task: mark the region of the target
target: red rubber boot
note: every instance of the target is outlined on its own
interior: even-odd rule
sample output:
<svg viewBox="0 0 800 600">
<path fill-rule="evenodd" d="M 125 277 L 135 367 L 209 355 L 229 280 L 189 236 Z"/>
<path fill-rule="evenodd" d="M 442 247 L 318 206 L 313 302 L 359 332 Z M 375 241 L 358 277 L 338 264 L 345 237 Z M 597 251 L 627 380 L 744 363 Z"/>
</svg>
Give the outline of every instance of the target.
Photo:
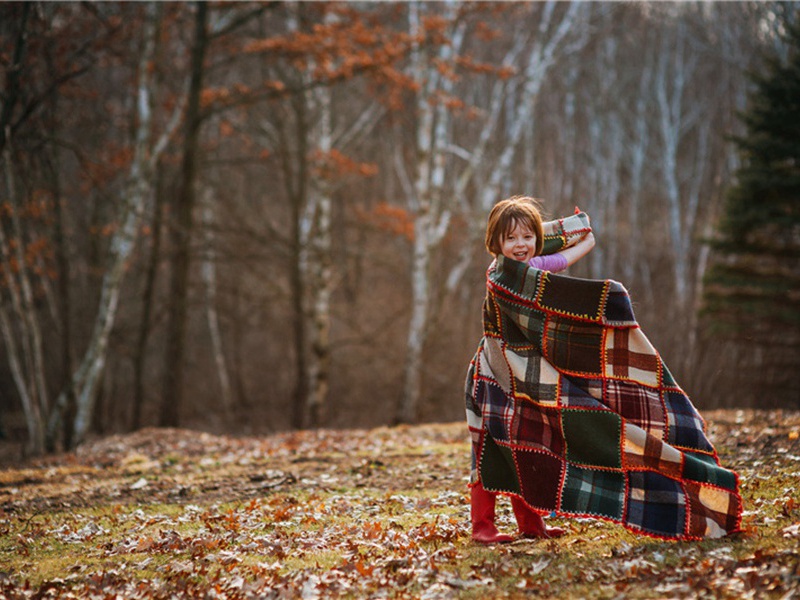
<svg viewBox="0 0 800 600">
<path fill-rule="evenodd" d="M 549 527 L 545 526 L 543 519 L 539 514 L 531 509 L 524 501 L 512 495 L 511 500 L 512 508 L 518 524 L 521 536 L 525 538 L 554 538 L 562 536 L 566 533 L 564 529 L 557 527 Z"/>
<path fill-rule="evenodd" d="M 495 506 L 496 494 L 486 491 L 480 482 L 471 487 L 471 510 L 472 532 L 472 540 L 479 543 L 484 544 L 507 543 L 513 541 L 513 537 L 499 533 L 494 523 L 495 515 Z"/>
</svg>

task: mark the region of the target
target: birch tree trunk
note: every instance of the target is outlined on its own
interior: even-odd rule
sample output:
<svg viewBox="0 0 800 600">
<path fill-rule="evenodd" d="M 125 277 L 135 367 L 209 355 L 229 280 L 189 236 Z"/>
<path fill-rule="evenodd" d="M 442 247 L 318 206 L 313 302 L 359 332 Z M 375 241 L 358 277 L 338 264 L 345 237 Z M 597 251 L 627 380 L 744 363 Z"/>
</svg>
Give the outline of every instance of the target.
<svg viewBox="0 0 800 600">
<path fill-rule="evenodd" d="M 431 66 L 423 48 L 418 44 L 412 50 L 411 69 L 416 80 L 424 82 L 417 96 L 416 107 L 418 121 L 415 133 L 415 166 L 413 184 L 409 184 L 410 179 L 402 164 L 397 165 L 403 170 L 401 177 L 406 183 L 406 194 L 413 218 L 414 230 L 411 263 L 411 314 L 408 331 L 403 393 L 397 412 L 396 421 L 402 423 L 416 422 L 422 382 L 422 358 L 427 335 L 431 300 L 430 262 L 432 253 L 446 233 L 451 213 L 449 207 L 444 206 L 444 150 L 448 140 L 450 123 L 448 109 L 435 101 L 435 93 L 440 90 L 447 92 L 451 82 L 442 79 L 438 71 Z M 463 28 L 455 31 L 450 44 L 443 44 L 439 48 L 436 58 L 446 64 L 459 51 L 464 32 Z M 410 33 L 412 37 L 423 37 L 421 5 L 413 3 L 408 5 Z M 457 7 L 452 3 L 446 3 L 447 21 L 453 21 Z"/>
<path fill-rule="evenodd" d="M 201 271 L 206 293 L 206 315 L 214 360 L 216 367 L 220 385 L 223 412 L 227 416 L 233 404 L 230 380 L 222 342 L 222 336 L 218 317 L 217 300 L 216 250 L 213 229 L 215 225 L 214 207 L 211 189 L 207 188 L 203 196 L 202 209 L 202 221 L 204 244 L 203 262 L 201 267 Z"/>
<path fill-rule="evenodd" d="M 674 39 L 666 33 L 663 37 L 655 83 L 658 112 L 658 120 L 663 148 L 662 158 L 665 189 L 668 202 L 668 227 L 673 263 L 674 282 L 677 304 L 683 309 L 687 308 L 690 294 L 689 269 L 689 256 L 690 232 L 686 230 L 682 205 L 678 163 L 680 142 L 683 134 L 696 121 L 697 113 L 685 110 L 684 95 L 696 65 L 696 53 L 686 54 L 687 39 L 686 24 L 679 22 L 676 26 L 676 34 Z"/>
<path fill-rule="evenodd" d="M 86 351 L 70 382 L 76 400 L 77 412 L 73 426 L 72 444 L 76 445 L 82 441 L 88 429 L 94 408 L 98 382 L 105 368 L 109 337 L 117 313 L 120 291 L 127 262 L 133 251 L 138 234 L 140 220 L 146 203 L 152 194 L 152 179 L 154 166 L 166 147 L 168 141 L 178 124 L 183 106 L 177 106 L 159 141 L 153 146 L 150 141 L 151 137 L 153 81 L 152 71 L 159 14 L 157 3 L 147 3 L 143 30 L 144 44 L 138 67 L 134 150 L 128 180 L 120 206 L 119 224 L 112 235 L 108 255 L 108 265 L 102 280 L 99 303 L 92 334 Z M 55 450 L 57 430 L 67 402 L 69 390 L 65 388 L 58 396 L 48 421 L 46 444 L 49 450 Z"/>
<path fill-rule="evenodd" d="M 330 353 L 331 299 L 333 288 L 331 221 L 332 200 L 329 182 L 321 180 L 310 204 L 312 216 L 311 220 L 312 234 L 309 246 L 310 255 L 309 276 L 309 309 L 310 317 L 308 375 L 308 393 L 309 423 L 311 427 L 318 427 L 322 421 L 322 412 L 327 400 L 330 374 Z M 329 88 L 319 88 L 314 93 L 316 104 L 320 115 L 318 148 L 322 157 L 327 157 L 333 148 L 331 93 Z"/>
</svg>

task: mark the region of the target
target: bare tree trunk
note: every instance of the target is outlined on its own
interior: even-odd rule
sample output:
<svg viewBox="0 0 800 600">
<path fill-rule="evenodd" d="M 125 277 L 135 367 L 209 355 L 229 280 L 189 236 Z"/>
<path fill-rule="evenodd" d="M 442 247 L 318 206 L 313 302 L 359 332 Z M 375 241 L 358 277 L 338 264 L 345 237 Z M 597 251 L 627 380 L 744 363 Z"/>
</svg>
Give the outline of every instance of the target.
<svg viewBox="0 0 800 600">
<path fill-rule="evenodd" d="M 120 207 L 119 225 L 115 230 L 110 243 L 107 267 L 101 285 L 100 300 L 93 330 L 87 349 L 69 384 L 59 395 L 49 417 L 46 438 L 47 449 L 55 449 L 57 430 L 67 404 L 69 385 L 76 395 L 77 412 L 73 426 L 72 444 L 79 444 L 89 428 L 97 394 L 97 385 L 105 367 L 109 336 L 116 317 L 121 286 L 127 262 L 133 251 L 137 237 L 141 215 L 152 192 L 152 175 L 154 167 L 179 121 L 182 107 L 177 107 L 158 142 L 154 145 L 150 144 L 152 116 L 152 75 L 151 70 L 157 33 L 158 13 L 157 3 L 149 3 L 143 32 L 144 44 L 138 67 L 137 102 L 134 153 L 126 188 Z"/>
<path fill-rule="evenodd" d="M 638 272 L 642 274 L 642 279 L 647 279 L 644 270 L 649 270 L 649 263 L 640 244 L 642 239 L 641 230 L 642 226 L 641 209 L 643 203 L 642 192 L 642 186 L 650 138 L 649 134 L 647 109 L 653 69 L 650 65 L 653 58 L 653 51 L 648 47 L 645 57 L 645 64 L 638 88 L 638 95 L 635 105 L 635 114 L 633 131 L 634 137 L 629 146 L 628 154 L 630 163 L 630 173 L 629 214 L 630 226 L 628 238 L 628 245 L 627 260 L 623 261 L 623 269 L 628 285 L 632 284 Z"/>
<path fill-rule="evenodd" d="M 330 353 L 331 299 L 333 288 L 331 221 L 332 200 L 329 183 L 322 181 L 313 204 L 314 214 L 312 224 L 314 232 L 310 249 L 311 258 L 309 268 L 311 282 L 309 304 L 311 329 L 310 334 L 308 370 L 308 393 L 309 423 L 312 428 L 321 425 L 323 407 L 327 401 L 330 373 Z M 333 148 L 332 131 L 332 114 L 330 90 L 325 87 L 316 91 L 315 97 L 320 113 L 319 149 L 322 155 L 327 157 Z"/>
<path fill-rule="evenodd" d="M 145 372 L 147 353 L 147 346 L 150 333 L 158 267 L 161 257 L 161 242 L 163 218 L 164 193 L 159 182 L 160 177 L 156 174 L 155 193 L 155 205 L 153 209 L 151 243 L 149 259 L 145 275 L 144 289 L 142 293 L 142 313 L 134 358 L 134 402 L 131 420 L 131 429 L 136 430 L 142 427 L 145 396 Z"/>
<path fill-rule="evenodd" d="M 663 146 L 663 169 L 666 195 L 668 200 L 668 226 L 673 262 L 674 282 L 678 306 L 686 310 L 690 294 L 688 240 L 689 232 L 685 229 L 684 216 L 682 209 L 678 164 L 679 146 L 683 132 L 697 120 L 685 111 L 683 101 L 684 92 L 696 65 L 696 55 L 686 56 L 687 35 L 685 23 L 678 23 L 675 40 L 664 34 L 657 72 L 656 89 L 657 104 L 659 109 L 659 123 Z"/>
<path fill-rule="evenodd" d="M 220 383 L 223 410 L 227 419 L 233 404 L 229 374 L 222 344 L 222 337 L 219 322 L 217 304 L 216 252 L 213 229 L 215 224 L 213 201 L 209 187 L 203 197 L 202 220 L 204 239 L 204 246 L 203 261 L 201 270 L 206 292 L 206 314 L 214 359 Z"/>
<path fill-rule="evenodd" d="M 288 163 L 290 157 L 286 157 L 285 173 L 290 186 L 289 195 L 291 207 L 292 229 L 291 257 L 292 261 L 291 282 L 294 344 L 295 348 L 295 371 L 296 377 L 293 398 L 292 427 L 299 430 L 306 426 L 308 409 L 308 386 L 307 287 L 306 274 L 308 270 L 308 250 L 306 243 L 307 216 L 304 210 L 307 199 L 308 179 L 308 129 L 306 113 L 307 109 L 305 97 L 298 97 L 293 100 L 296 115 L 297 169 L 292 180 L 293 170 Z"/>
<path fill-rule="evenodd" d="M 556 16 L 557 2 L 549 1 L 542 4 L 538 27 L 535 31 L 529 28 L 527 23 L 522 23 L 515 40 L 503 61 L 504 66 L 526 65 L 520 74 L 508 82 L 501 79 L 496 82 L 491 97 L 490 106 L 477 143 L 469 154 L 468 163 L 458 175 L 453 194 L 454 198 L 462 198 L 473 185 L 476 200 L 468 212 L 468 237 L 464 251 L 446 279 L 448 292 L 455 289 L 466 271 L 471 267 L 472 251 L 466 251 L 482 237 L 485 224 L 485 217 L 498 198 L 501 186 L 510 176 L 514 159 L 517 155 L 520 143 L 526 130 L 532 126 L 537 99 L 547 76 L 554 65 L 559 54 L 574 52 L 583 47 L 588 39 L 588 29 L 577 25 L 585 9 L 580 3 L 571 3 L 560 16 Z M 500 152 L 495 156 L 487 155 L 487 147 L 498 127 L 502 115 L 505 119 L 505 131 Z M 517 98 L 506 111 L 505 101 L 516 94 Z"/>
<path fill-rule="evenodd" d="M 396 421 L 403 423 L 416 422 L 422 382 L 422 357 L 429 326 L 431 295 L 430 268 L 431 254 L 447 232 L 451 213 L 444 205 L 443 193 L 444 175 L 444 151 L 450 135 L 449 111 L 440 104 L 434 107 L 432 100 L 440 86 L 446 91 L 451 83 L 440 78 L 435 69 L 431 69 L 422 47 L 416 45 L 412 54 L 412 71 L 418 80 L 426 80 L 418 95 L 416 105 L 419 120 L 416 130 L 416 158 L 414 182 L 410 185 L 408 176 L 403 169 L 401 176 L 406 183 L 406 192 L 414 217 L 414 235 L 411 265 L 411 315 L 408 332 L 403 394 L 397 412 Z M 455 32 L 450 44 L 441 44 L 437 58 L 446 64 L 459 51 L 463 36 L 463 29 Z M 409 4 L 410 35 L 420 35 L 422 19 L 419 5 Z M 447 4 L 448 19 L 452 21 L 456 7 L 452 4 Z"/>
<path fill-rule="evenodd" d="M 186 113 L 180 191 L 176 200 L 175 221 L 172 225 L 171 234 L 174 254 L 170 287 L 164 381 L 159 420 L 161 426 L 175 427 L 179 425 L 182 405 L 185 344 L 185 334 L 188 310 L 188 285 L 191 260 L 190 247 L 193 228 L 193 211 L 195 203 L 195 186 L 197 161 L 199 150 L 199 134 L 202 122 L 200 111 L 200 99 L 204 70 L 204 61 L 208 45 L 208 6 L 206 2 L 196 2 L 195 35 L 191 61 L 191 76 Z"/>
<path fill-rule="evenodd" d="M 4 139 L 3 157 L 8 195 L 11 207 L 9 217 L 12 231 L 11 240 L 6 236 L 4 224 L 0 221 L 0 252 L 14 317 L 9 317 L 5 305 L 0 303 L 0 323 L 17 391 L 22 402 L 29 434 L 29 450 L 34 453 L 41 453 L 44 447 L 44 417 L 47 413 L 48 394 L 45 379 L 41 329 L 36 312 L 30 274 L 25 256 L 25 240 L 19 218 L 21 206 L 15 182 L 12 160 L 10 127 L 6 127 Z M 18 334 L 20 339 L 19 347 L 16 338 Z"/>
</svg>

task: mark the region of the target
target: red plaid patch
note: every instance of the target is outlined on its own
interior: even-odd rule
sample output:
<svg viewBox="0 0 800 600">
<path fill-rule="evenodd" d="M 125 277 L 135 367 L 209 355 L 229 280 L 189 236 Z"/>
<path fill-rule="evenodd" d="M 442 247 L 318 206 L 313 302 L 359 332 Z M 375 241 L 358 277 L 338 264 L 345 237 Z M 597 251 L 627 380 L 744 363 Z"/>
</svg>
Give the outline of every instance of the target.
<svg viewBox="0 0 800 600">
<path fill-rule="evenodd" d="M 564 437 L 561 426 L 560 410 L 553 408 L 549 408 L 518 400 L 515 407 L 516 408 L 512 423 L 512 440 L 521 446 L 541 448 L 548 450 L 558 455 L 562 455 L 565 449 Z"/>
<path fill-rule="evenodd" d="M 666 425 L 666 419 L 661 397 L 657 390 L 641 386 L 635 383 L 621 380 L 608 380 L 605 403 L 612 409 L 628 421 L 651 433 L 662 440 Z"/>
</svg>

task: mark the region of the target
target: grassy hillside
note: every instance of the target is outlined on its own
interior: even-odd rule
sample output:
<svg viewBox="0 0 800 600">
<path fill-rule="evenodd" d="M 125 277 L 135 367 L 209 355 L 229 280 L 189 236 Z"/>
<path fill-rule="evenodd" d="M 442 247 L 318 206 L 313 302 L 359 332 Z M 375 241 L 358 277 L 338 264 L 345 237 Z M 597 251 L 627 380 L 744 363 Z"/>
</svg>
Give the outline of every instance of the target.
<svg viewBox="0 0 800 600">
<path fill-rule="evenodd" d="M 545 597 L 562 598 L 765 597 L 786 598 L 800 594 L 800 491 L 800 413 L 737 411 L 717 411 L 704 414 L 724 464 L 740 471 L 745 507 L 745 535 L 697 543 L 672 543 L 637 537 L 617 525 L 591 520 L 551 520 L 568 527 L 569 535 L 558 540 L 519 541 L 504 546 L 484 547 L 470 543 L 467 480 L 469 449 L 464 423 L 346 431 L 322 430 L 243 439 L 179 430 L 150 430 L 94 441 L 71 453 L 0 471 L 0 596 L 12 598 L 55 597 L 105 598 L 117 594 L 126 598 L 209 597 L 238 598 L 428 598 Z M 507 501 L 499 502 L 500 527 L 512 533 L 515 524 Z"/>
</svg>

